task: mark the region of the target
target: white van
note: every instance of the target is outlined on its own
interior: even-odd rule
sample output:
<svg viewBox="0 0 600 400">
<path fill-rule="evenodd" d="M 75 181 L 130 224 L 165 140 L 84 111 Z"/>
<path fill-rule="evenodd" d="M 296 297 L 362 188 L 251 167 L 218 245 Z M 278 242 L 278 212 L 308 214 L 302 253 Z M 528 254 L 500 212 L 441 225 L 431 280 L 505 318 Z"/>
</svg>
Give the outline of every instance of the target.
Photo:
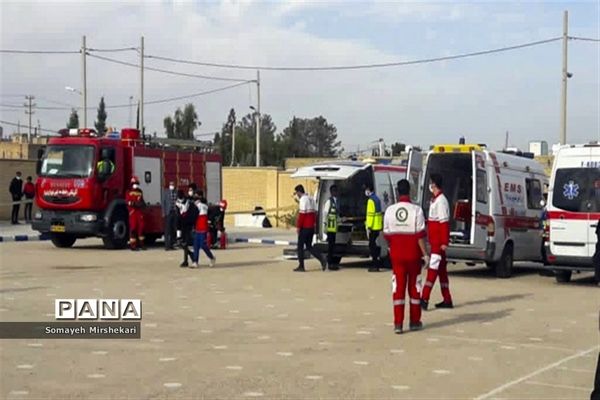
<svg viewBox="0 0 600 400">
<path fill-rule="evenodd" d="M 546 250 L 549 267 L 555 271 L 556 281 L 561 282 L 568 282 L 571 277 L 572 271 L 593 270 L 592 257 L 595 250 L 596 237 L 595 230 L 600 219 L 600 144 L 595 143 L 580 145 L 569 145 L 561 146 L 555 155 L 550 183 L 548 199 L 548 218 L 549 236 L 546 243 Z"/>
<path fill-rule="evenodd" d="M 497 277 L 506 278 L 511 276 L 513 261 L 531 261 L 542 262 L 542 243 L 543 188 L 548 179 L 541 165 L 530 156 L 489 151 L 482 145 L 435 145 L 428 154 L 425 167 L 424 186 L 426 188 L 430 174 L 439 173 L 443 179 L 443 191 L 449 202 L 450 208 L 450 243 L 447 253 L 448 260 L 456 262 L 460 261 L 468 264 L 483 263 L 494 269 Z M 428 190 L 423 190 L 422 207 L 427 216 L 432 195 Z"/>
<path fill-rule="evenodd" d="M 329 189 L 332 185 L 337 184 L 340 213 L 342 220 L 338 225 L 338 231 L 336 235 L 336 245 L 333 260 L 337 265 L 344 256 L 369 256 L 368 240 L 365 228 L 366 210 L 367 199 L 364 193 L 364 185 L 372 184 L 376 193 L 381 200 L 383 209 L 397 201 L 395 188 L 398 180 L 407 179 L 411 182 L 411 197 L 415 203 L 418 202 L 423 158 L 421 152 L 410 150 L 407 162 L 402 165 L 397 165 L 374 161 L 340 161 L 321 163 L 299 168 L 291 178 L 315 178 L 320 180 L 315 198 L 318 206 L 317 226 L 314 245 L 325 254 L 328 250 L 324 223 L 326 216 L 324 206 L 330 195 Z M 387 245 L 381 234 L 377 240 L 382 249 L 381 254 L 386 263 Z"/>
</svg>

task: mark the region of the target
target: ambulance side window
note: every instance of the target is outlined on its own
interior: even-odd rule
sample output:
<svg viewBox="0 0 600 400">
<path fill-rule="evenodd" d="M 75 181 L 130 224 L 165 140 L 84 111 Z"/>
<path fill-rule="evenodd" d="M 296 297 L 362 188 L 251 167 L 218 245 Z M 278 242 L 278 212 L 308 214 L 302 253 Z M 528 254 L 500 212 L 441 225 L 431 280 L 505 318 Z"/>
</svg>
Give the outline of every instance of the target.
<svg viewBox="0 0 600 400">
<path fill-rule="evenodd" d="M 487 204 L 488 199 L 487 180 L 487 173 L 483 170 L 478 169 L 476 173 L 476 200 L 480 203 Z"/>
<path fill-rule="evenodd" d="M 527 205 L 529 209 L 542 209 L 542 203 L 543 197 L 541 183 L 538 179 L 526 179 Z"/>
<path fill-rule="evenodd" d="M 394 195 L 391 186 L 388 171 L 375 171 L 375 190 L 377 195 L 380 199 L 382 203 L 382 209 L 384 209 L 388 206 L 394 202 Z"/>
</svg>

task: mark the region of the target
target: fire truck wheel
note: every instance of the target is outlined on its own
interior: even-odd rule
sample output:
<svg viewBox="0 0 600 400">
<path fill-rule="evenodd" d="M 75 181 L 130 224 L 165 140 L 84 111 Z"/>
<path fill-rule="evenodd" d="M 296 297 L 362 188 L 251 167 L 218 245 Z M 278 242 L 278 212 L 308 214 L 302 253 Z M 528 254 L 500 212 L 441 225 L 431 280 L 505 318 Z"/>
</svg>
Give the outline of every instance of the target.
<svg viewBox="0 0 600 400">
<path fill-rule="evenodd" d="M 73 235 L 61 233 L 54 233 L 52 234 L 51 235 L 51 240 L 54 245 L 59 248 L 67 248 L 73 246 L 77 238 Z"/>
<path fill-rule="evenodd" d="M 568 270 L 556 270 L 554 274 L 555 274 L 555 276 L 556 282 L 561 283 L 566 283 L 570 282 L 572 274 L 572 271 Z"/>
<path fill-rule="evenodd" d="M 332 259 L 332 263 L 335 265 L 339 265 L 341 261 L 342 257 L 338 256 L 333 256 Z"/>
<path fill-rule="evenodd" d="M 157 240 L 160 236 L 161 235 L 153 234 L 147 234 L 145 235 L 145 239 L 144 241 L 147 246 L 151 246 L 154 245 Z"/>
<path fill-rule="evenodd" d="M 507 243 L 504 248 L 503 252 L 499 261 L 496 263 L 495 268 L 496 276 L 499 278 L 510 278 L 512 274 L 513 260 L 513 248 L 512 243 Z"/>
<path fill-rule="evenodd" d="M 108 228 L 108 232 L 107 236 L 103 237 L 103 242 L 105 247 L 109 249 L 121 249 L 126 247 L 128 242 L 128 230 L 127 213 L 123 212 L 116 212 L 112 217 Z"/>
</svg>

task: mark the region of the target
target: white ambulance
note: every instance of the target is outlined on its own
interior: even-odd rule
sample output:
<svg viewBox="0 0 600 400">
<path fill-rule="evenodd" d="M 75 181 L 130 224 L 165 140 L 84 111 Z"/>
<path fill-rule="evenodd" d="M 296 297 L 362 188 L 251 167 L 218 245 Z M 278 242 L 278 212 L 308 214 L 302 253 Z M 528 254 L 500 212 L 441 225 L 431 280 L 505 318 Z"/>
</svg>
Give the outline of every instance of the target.
<svg viewBox="0 0 600 400">
<path fill-rule="evenodd" d="M 427 156 L 423 186 L 422 206 L 427 217 L 432 194 L 427 189 L 431 174 L 440 174 L 443 179 L 443 191 L 449 202 L 450 208 L 450 244 L 447 251 L 447 256 L 450 261 L 466 263 L 470 265 L 484 263 L 495 271 L 497 277 L 506 278 L 511 276 L 513 261 L 529 261 L 542 262 L 543 210 L 543 189 L 548 180 L 543 167 L 528 154 L 521 155 L 490 151 L 483 145 L 451 145 L 435 145 Z"/>
<path fill-rule="evenodd" d="M 561 146 L 555 155 L 550 183 L 547 208 L 548 214 L 548 238 L 546 244 L 546 250 L 549 266 L 555 273 L 557 282 L 569 282 L 573 271 L 593 270 L 592 258 L 595 250 L 596 238 L 595 230 L 600 219 L 600 144 L 596 143 L 589 144 Z"/>
<path fill-rule="evenodd" d="M 353 161 L 337 161 L 315 164 L 299 168 L 291 178 L 315 178 L 320 180 L 315 198 L 318 206 L 317 227 L 314 246 L 326 254 L 328 250 L 325 227 L 326 214 L 324 207 L 330 195 L 330 187 L 335 184 L 338 189 L 338 195 L 342 222 L 338 224 L 338 231 L 336 235 L 334 262 L 338 264 L 343 257 L 352 256 L 369 256 L 369 251 L 367 234 L 365 229 L 366 209 L 367 198 L 364 193 L 364 185 L 373 185 L 375 192 L 381 200 L 383 210 L 397 201 L 396 184 L 400 179 L 408 179 L 411 183 L 411 197 L 414 202 L 418 202 L 423 158 L 421 153 L 415 150 L 410 150 L 408 160 L 400 165 L 373 160 Z M 385 264 L 387 260 L 387 243 L 380 234 L 377 242 L 382 248 L 381 254 Z"/>
</svg>

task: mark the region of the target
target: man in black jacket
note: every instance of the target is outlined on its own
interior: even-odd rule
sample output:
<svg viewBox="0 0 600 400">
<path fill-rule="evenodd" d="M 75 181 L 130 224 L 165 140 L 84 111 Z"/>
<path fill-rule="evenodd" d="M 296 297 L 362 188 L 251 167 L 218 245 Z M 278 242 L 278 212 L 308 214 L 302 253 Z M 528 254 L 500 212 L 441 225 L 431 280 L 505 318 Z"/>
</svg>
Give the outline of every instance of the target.
<svg viewBox="0 0 600 400">
<path fill-rule="evenodd" d="M 20 206 L 20 202 L 23 196 L 23 190 L 22 192 L 23 185 L 21 175 L 22 175 L 20 171 L 16 171 L 16 176 L 12 179 L 9 187 L 9 191 L 11 195 L 13 203 L 11 218 L 11 224 L 18 224 L 18 218 Z"/>
</svg>

